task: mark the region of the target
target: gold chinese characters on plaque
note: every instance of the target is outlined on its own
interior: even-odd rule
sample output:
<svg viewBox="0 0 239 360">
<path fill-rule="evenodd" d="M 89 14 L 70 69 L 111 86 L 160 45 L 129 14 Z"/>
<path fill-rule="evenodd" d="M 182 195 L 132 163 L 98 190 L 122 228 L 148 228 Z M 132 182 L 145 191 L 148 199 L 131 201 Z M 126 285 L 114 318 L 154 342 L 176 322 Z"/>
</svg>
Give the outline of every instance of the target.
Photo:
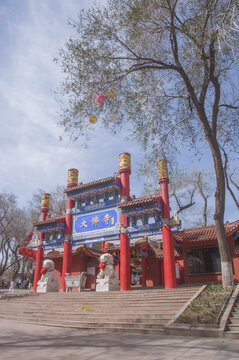
<svg viewBox="0 0 239 360">
<path fill-rule="evenodd" d="M 77 185 L 78 183 L 78 170 L 76 169 L 69 169 L 68 172 L 68 183 L 67 181 L 68 186 Z"/>
<path fill-rule="evenodd" d="M 42 193 L 41 204 L 41 210 L 49 210 L 50 202 L 50 194 L 46 193 L 44 193 L 43 195 Z"/>
<path fill-rule="evenodd" d="M 167 160 L 164 159 L 158 160 L 157 166 L 158 164 L 158 176 L 159 180 L 164 179 L 168 179 L 168 173 Z"/>
<path fill-rule="evenodd" d="M 119 170 L 124 170 L 126 169 L 131 170 L 131 163 L 130 154 L 128 153 L 123 153 L 119 155 Z"/>
</svg>

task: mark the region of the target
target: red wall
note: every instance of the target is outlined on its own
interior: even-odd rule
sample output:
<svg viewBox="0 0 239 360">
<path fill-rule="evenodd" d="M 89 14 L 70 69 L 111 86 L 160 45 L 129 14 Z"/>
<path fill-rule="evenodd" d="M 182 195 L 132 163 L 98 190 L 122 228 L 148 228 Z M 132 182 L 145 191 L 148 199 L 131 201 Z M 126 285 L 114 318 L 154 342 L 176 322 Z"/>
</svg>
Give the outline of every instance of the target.
<svg viewBox="0 0 239 360">
<path fill-rule="evenodd" d="M 234 277 L 234 281 L 239 282 L 239 254 L 235 254 L 234 249 L 235 251 L 235 242 L 231 236 L 228 240 L 230 245 L 232 257 L 233 257 L 233 263 Z"/>
<path fill-rule="evenodd" d="M 95 289 L 96 283 L 96 278 L 98 271 L 98 266 L 94 264 L 91 264 L 91 261 L 88 262 L 88 260 L 93 260 L 84 255 L 82 257 L 81 254 L 77 254 L 72 256 L 72 271 L 71 275 L 73 276 L 76 275 L 80 275 L 83 271 L 87 272 L 87 267 L 94 267 L 95 269 L 95 275 L 91 275 L 89 274 L 87 275 L 86 288 L 89 289 Z M 59 283 L 59 288 L 61 287 L 62 269 L 62 258 L 51 259 L 54 261 L 55 267 L 55 271 L 54 271 L 57 276 Z"/>
<path fill-rule="evenodd" d="M 97 270 L 98 268 L 95 264 L 91 264 L 92 261 L 93 260 L 85 255 L 78 254 L 72 256 L 72 275 L 80 275 L 83 271 L 87 273 L 87 269 L 88 267 L 92 267 L 95 268 L 95 275 L 87 274 L 86 287 L 86 289 L 95 289 L 96 283 Z"/>
<path fill-rule="evenodd" d="M 178 285 L 179 284 L 184 284 L 185 282 L 185 272 L 184 263 L 183 259 L 179 259 L 175 261 L 175 266 L 179 267 L 180 278 L 178 279 L 176 279 Z"/>
<path fill-rule="evenodd" d="M 148 287 L 157 286 L 161 285 L 161 274 L 160 263 L 159 259 L 155 258 L 146 258 L 146 286 Z"/>
<path fill-rule="evenodd" d="M 87 271 L 86 266 L 86 262 L 87 258 L 84 254 L 83 257 L 81 254 L 77 254 L 72 256 L 72 271 L 71 275 L 73 276 L 75 275 L 79 275 L 83 272 L 85 272 Z"/>
<path fill-rule="evenodd" d="M 188 272 L 187 262 L 186 255 L 186 250 L 189 249 L 203 247 L 213 246 L 217 246 L 218 245 L 216 240 L 206 240 L 208 241 L 203 240 L 205 241 L 185 242 L 183 244 L 183 256 L 184 268 L 185 284 L 187 284 L 213 282 L 221 281 L 223 279 L 222 278 L 221 274 L 216 274 L 196 275 L 189 275 Z M 230 238 L 229 236 L 228 241 L 230 246 L 232 258 L 233 260 L 234 274 L 233 279 L 234 277 L 234 281 L 239 281 L 239 254 L 234 254 L 235 245 L 234 241 L 231 236 Z"/>
<path fill-rule="evenodd" d="M 57 276 L 59 284 L 59 289 L 61 288 L 61 284 L 62 270 L 62 258 L 60 257 L 61 258 L 56 258 L 52 259 L 54 262 L 55 268 L 54 272 Z"/>
</svg>

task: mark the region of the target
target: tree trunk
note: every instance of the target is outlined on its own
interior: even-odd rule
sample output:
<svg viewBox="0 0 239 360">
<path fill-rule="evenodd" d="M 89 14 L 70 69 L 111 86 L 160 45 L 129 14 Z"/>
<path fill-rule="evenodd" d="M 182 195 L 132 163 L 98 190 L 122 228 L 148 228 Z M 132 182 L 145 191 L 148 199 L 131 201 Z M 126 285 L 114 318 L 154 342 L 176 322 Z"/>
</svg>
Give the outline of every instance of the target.
<svg viewBox="0 0 239 360">
<path fill-rule="evenodd" d="M 215 206 L 215 213 L 214 215 L 216 232 L 221 260 L 222 284 L 224 288 L 232 285 L 233 280 L 232 261 L 231 253 L 229 244 L 226 238 L 224 226 L 225 197 L 225 180 L 222 160 L 220 150 L 217 141 L 210 137 L 209 142 L 212 151 L 216 176 L 216 181 Z"/>
</svg>

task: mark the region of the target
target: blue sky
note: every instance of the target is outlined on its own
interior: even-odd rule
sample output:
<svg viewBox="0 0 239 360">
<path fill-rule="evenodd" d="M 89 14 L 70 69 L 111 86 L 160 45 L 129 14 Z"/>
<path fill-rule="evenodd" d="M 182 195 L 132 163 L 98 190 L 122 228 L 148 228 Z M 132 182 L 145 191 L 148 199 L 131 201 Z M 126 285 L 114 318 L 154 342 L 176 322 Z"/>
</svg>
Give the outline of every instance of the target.
<svg viewBox="0 0 239 360">
<path fill-rule="evenodd" d="M 79 143 L 70 143 L 65 137 L 64 141 L 58 142 L 63 130 L 57 126 L 59 106 L 54 92 L 62 79 L 62 73 L 53 60 L 57 55 L 59 49 L 68 39 L 72 30 L 67 24 L 68 18 L 75 18 L 77 13 L 82 7 L 91 5 L 92 1 L 62 0 L 47 0 L 39 2 L 34 0 L 10 0 L 0 2 L 1 44 L 1 62 L 0 91 L 1 123 L 0 141 L 1 145 L 0 158 L 1 176 L 0 191 L 13 192 L 18 196 L 20 206 L 25 205 L 35 191 L 40 188 L 50 192 L 59 184 L 66 184 L 68 169 L 74 167 L 79 168 L 79 181 L 85 182 L 104 177 L 111 176 L 113 172 L 118 170 L 118 156 L 120 152 L 126 151 L 132 153 L 133 169 L 137 158 L 133 155 L 138 146 L 124 142 L 124 134 L 114 138 L 97 124 L 88 149 L 82 148 Z M 132 187 L 137 187 L 137 180 L 132 179 Z M 102 139 L 108 140 L 102 146 Z"/>
<path fill-rule="evenodd" d="M 59 68 L 53 61 L 59 50 L 72 34 L 72 29 L 67 23 L 69 18 L 76 18 L 77 13 L 80 9 L 91 5 L 94 1 L 88 0 L 1 0 L 0 5 L 0 47 L 1 51 L 0 62 L 1 67 L 0 86 L 1 129 L 0 134 L 0 192 L 12 192 L 17 195 L 20 206 L 25 206 L 35 192 L 40 188 L 50 192 L 54 190 L 57 184 L 66 184 L 67 170 L 73 167 L 79 169 L 79 181 L 87 182 L 104 177 L 111 176 L 113 172 L 118 170 L 118 156 L 120 152 L 131 152 L 132 159 L 131 194 L 140 195 L 142 184 L 136 175 L 137 162 L 141 161 L 143 156 L 139 146 L 124 140 L 126 134 L 120 132 L 117 137 L 113 137 L 103 129 L 100 123 L 96 124 L 88 149 L 82 148 L 79 143 L 69 143 L 66 138 L 58 142 L 63 130 L 57 126 L 59 106 L 54 92 L 64 77 Z M 238 216 L 236 209 L 232 205 L 225 220 L 235 220 Z M 188 166 L 182 158 L 182 164 Z"/>
</svg>

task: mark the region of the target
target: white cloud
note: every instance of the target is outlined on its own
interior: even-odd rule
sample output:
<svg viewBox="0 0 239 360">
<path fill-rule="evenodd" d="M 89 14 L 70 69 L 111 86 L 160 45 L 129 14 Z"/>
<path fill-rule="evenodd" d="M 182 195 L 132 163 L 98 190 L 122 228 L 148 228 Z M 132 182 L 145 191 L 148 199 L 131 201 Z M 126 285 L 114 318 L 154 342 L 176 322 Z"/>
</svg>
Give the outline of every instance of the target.
<svg viewBox="0 0 239 360">
<path fill-rule="evenodd" d="M 110 140 L 110 135 L 98 124 L 88 149 L 82 148 L 76 143 L 59 142 L 59 135 L 63 132 L 56 124 L 58 119 L 57 110 L 59 110 L 53 92 L 59 84 L 62 76 L 60 70 L 53 61 L 60 47 L 62 47 L 71 34 L 71 28 L 66 24 L 69 17 L 74 18 L 81 7 L 90 5 L 93 1 L 63 0 L 50 0 L 42 2 L 37 2 L 33 0 L 22 0 L 20 6 L 18 1 L 14 1 L 10 4 L 0 4 L 0 16 L 3 20 L 6 41 L 3 48 L 7 58 L 0 61 L 5 63 L 4 72 L 0 79 L 0 103 L 2 111 L 0 140 L 1 144 L 0 158 L 1 176 L 0 191 L 14 192 L 18 196 L 20 204 L 25 204 L 39 187 L 49 191 L 54 190 L 57 184 L 62 184 L 66 183 L 68 169 L 72 167 L 78 168 L 80 180 L 84 182 L 111 175 L 118 170 L 118 153 L 125 151 L 135 152 L 136 148 L 131 144 L 126 144 L 122 138 L 116 136 Z M 107 143 L 101 140 L 107 138 Z"/>
</svg>

